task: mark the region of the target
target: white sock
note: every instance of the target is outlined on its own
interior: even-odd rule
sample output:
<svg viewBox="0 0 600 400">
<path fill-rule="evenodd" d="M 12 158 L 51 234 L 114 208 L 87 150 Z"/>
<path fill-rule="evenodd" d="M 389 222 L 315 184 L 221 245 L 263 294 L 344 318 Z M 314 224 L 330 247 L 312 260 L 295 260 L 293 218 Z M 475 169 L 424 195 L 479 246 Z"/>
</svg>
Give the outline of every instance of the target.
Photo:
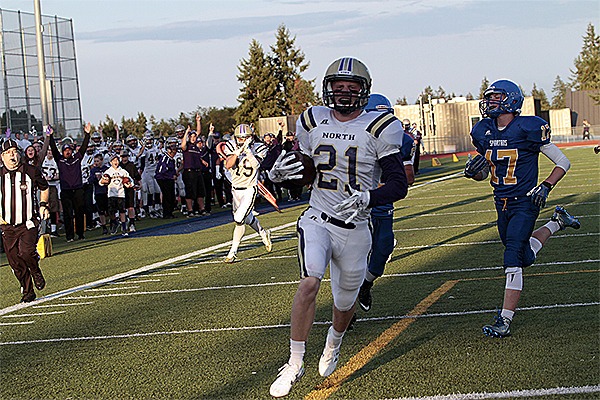
<svg viewBox="0 0 600 400">
<path fill-rule="evenodd" d="M 543 226 L 545 227 L 553 234 L 560 230 L 561 228 L 559 223 L 555 221 L 550 221 Z"/>
<path fill-rule="evenodd" d="M 328 331 L 327 340 L 327 346 L 332 348 L 336 348 L 340 346 L 345 332 L 341 332 L 341 333 L 337 331 L 331 326 Z"/>
<path fill-rule="evenodd" d="M 236 254 L 242 238 L 245 232 L 245 225 L 236 225 L 234 229 L 233 236 L 232 246 L 230 251 L 229 254 L 232 255 Z"/>
<path fill-rule="evenodd" d="M 288 364 L 293 365 L 297 365 L 301 366 L 303 362 L 303 358 L 305 353 L 305 341 L 295 341 L 290 338 L 290 356 Z"/>
<path fill-rule="evenodd" d="M 501 314 L 502 317 L 507 318 L 512 321 L 513 317 L 515 313 L 514 311 L 506 309 L 502 309 Z"/>
<path fill-rule="evenodd" d="M 367 271 L 365 277 L 365 279 L 369 282 L 374 282 L 374 280 L 378 277 L 374 275 L 369 271 Z"/>
</svg>

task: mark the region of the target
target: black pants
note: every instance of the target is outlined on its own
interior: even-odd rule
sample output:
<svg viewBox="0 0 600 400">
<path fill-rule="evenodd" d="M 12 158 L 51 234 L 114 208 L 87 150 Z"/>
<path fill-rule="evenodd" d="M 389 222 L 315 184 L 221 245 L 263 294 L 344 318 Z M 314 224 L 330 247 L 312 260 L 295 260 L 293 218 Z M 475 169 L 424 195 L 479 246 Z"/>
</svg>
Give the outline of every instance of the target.
<svg viewBox="0 0 600 400">
<path fill-rule="evenodd" d="M 263 183 L 266 188 L 276 197 L 277 201 L 281 201 L 282 199 L 282 187 L 277 184 L 273 182 L 269 179 L 267 174 L 265 174 L 265 178 Z"/>
<path fill-rule="evenodd" d="M 175 188 L 175 180 L 171 179 L 157 179 L 157 182 L 161 190 L 162 196 L 163 218 L 171 218 L 173 215 L 173 211 L 175 207 L 176 203 Z"/>
<path fill-rule="evenodd" d="M 61 201 L 63 208 L 63 221 L 65 229 L 66 240 L 74 239 L 75 233 L 76 232 L 79 238 L 83 238 L 84 230 L 84 191 L 82 187 L 78 189 L 61 190 Z M 75 218 L 75 228 L 73 224 L 73 218 Z"/>
<path fill-rule="evenodd" d="M 205 191 L 204 200 L 205 209 L 208 213 L 212 211 L 212 205 L 211 207 L 212 199 L 212 175 L 210 171 L 203 171 L 202 174 L 203 183 Z"/>
<path fill-rule="evenodd" d="M 8 262 L 21 286 L 23 296 L 35 291 L 32 280 L 32 274 L 40 273 L 39 262 L 39 256 L 37 252 L 38 229 L 37 224 L 32 229 L 27 229 L 25 223 L 17 226 L 7 225 L 2 225 L 2 239 Z"/>
<path fill-rule="evenodd" d="M 185 186 L 186 198 L 194 201 L 198 198 L 205 198 L 205 193 L 204 182 L 201 171 L 197 170 L 189 169 L 185 169 L 182 174 L 182 178 Z"/>
<path fill-rule="evenodd" d="M 88 229 L 93 229 L 95 225 L 93 219 L 94 208 L 93 195 L 94 189 L 93 184 L 84 184 L 83 189 L 84 193 L 83 197 L 84 205 L 84 212 L 86 220 L 85 222 Z"/>
<path fill-rule="evenodd" d="M 213 186 L 216 198 L 217 201 L 219 206 L 221 207 L 225 204 L 224 191 L 223 184 L 224 178 L 218 179 L 214 176 L 213 175 L 212 180 Z"/>
<path fill-rule="evenodd" d="M 415 152 L 414 161 L 413 165 L 414 173 L 418 173 L 419 171 L 420 155 L 420 151 L 421 143 L 422 142 L 418 141 L 415 148 Z"/>
</svg>

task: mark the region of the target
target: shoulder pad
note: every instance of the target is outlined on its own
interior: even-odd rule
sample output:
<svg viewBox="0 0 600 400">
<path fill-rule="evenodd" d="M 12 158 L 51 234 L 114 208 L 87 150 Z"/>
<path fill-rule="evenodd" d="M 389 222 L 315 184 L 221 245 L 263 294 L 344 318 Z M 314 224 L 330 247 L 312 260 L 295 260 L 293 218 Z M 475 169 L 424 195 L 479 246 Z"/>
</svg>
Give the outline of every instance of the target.
<svg viewBox="0 0 600 400">
<path fill-rule="evenodd" d="M 385 112 L 387 113 L 379 113 L 368 126 L 366 129 L 367 131 L 377 138 L 378 138 L 385 129 L 388 126 L 396 120 L 397 122 L 397 118 L 393 114 Z"/>
<path fill-rule="evenodd" d="M 404 131 L 401 123 L 393 114 L 385 112 L 387 113 L 378 113 L 375 117 L 369 124 L 365 130 L 375 137 L 390 145 L 397 146 L 401 146 L 405 140 L 404 139 Z M 368 114 L 374 114 L 373 112 Z"/>
<path fill-rule="evenodd" d="M 519 124 L 522 129 L 528 132 L 533 132 L 543 130 L 549 130 L 549 124 L 543 119 L 537 116 L 519 116 Z"/>
<path fill-rule="evenodd" d="M 519 122 L 518 126 L 525 134 L 526 140 L 536 143 L 542 143 L 540 144 L 550 143 L 550 139 L 551 133 L 550 125 L 543 119 L 539 117 L 535 116 L 523 116 L 519 118 Z"/>
<path fill-rule="evenodd" d="M 299 119 L 301 124 L 305 131 L 309 132 L 315 128 L 316 128 L 317 124 L 314 116 L 313 107 L 310 107 L 301 114 Z"/>
</svg>

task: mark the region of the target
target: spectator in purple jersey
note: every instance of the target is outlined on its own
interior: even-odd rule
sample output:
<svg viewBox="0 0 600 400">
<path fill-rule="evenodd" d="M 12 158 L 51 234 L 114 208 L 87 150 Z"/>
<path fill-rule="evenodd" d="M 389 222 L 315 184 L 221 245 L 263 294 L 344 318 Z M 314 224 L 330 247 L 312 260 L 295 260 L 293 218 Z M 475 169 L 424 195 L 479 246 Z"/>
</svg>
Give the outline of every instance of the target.
<svg viewBox="0 0 600 400">
<path fill-rule="evenodd" d="M 90 140 L 91 124 L 88 122 L 84 129 L 85 134 L 83 142 L 80 148 L 74 152 L 74 145 L 69 143 L 62 144 L 60 152 L 55 141 L 52 128 L 49 128 L 50 144 L 54 158 L 58 164 L 61 192 L 61 201 L 63 209 L 63 220 L 67 242 L 72 242 L 75 238 L 75 232 L 79 239 L 84 239 L 84 192 L 81 165 L 83 157 L 86 152 Z M 75 227 L 73 224 L 73 218 L 75 218 Z"/>
<path fill-rule="evenodd" d="M 157 164 L 155 178 L 162 192 L 163 219 L 167 219 L 176 218 L 173 214 L 176 205 L 175 190 L 175 181 L 177 177 L 177 172 L 176 163 L 174 158 L 177 151 L 177 138 L 173 137 L 167 138 L 166 149 L 160 155 Z"/>
<path fill-rule="evenodd" d="M 204 202 L 205 192 L 204 184 L 202 176 L 202 159 L 200 149 L 197 144 L 198 138 L 198 134 L 201 129 L 201 118 L 199 114 L 196 114 L 196 131 L 192 131 L 189 125 L 181 142 L 181 148 L 183 152 L 183 167 L 182 176 L 184 183 L 186 194 L 186 206 L 190 216 L 199 215 L 205 212 L 205 206 Z M 193 206 L 197 205 L 197 209 Z"/>
</svg>

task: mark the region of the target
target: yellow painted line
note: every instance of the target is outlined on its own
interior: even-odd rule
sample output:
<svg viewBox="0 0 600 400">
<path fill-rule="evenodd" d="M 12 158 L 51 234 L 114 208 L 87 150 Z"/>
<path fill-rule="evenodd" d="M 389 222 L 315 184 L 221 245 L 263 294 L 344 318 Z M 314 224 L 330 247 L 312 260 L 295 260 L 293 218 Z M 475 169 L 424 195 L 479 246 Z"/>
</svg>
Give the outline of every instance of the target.
<svg viewBox="0 0 600 400">
<path fill-rule="evenodd" d="M 349 360 L 347 364 L 339 368 L 314 390 L 305 397 L 305 400 L 317 400 L 326 399 L 338 390 L 345 381 L 353 374 L 359 370 L 375 357 L 375 355 L 403 332 L 417 318 L 407 318 L 399 321 L 386 330 L 377 338 Z M 460 280 L 450 280 L 443 284 L 418 304 L 407 315 L 408 317 L 421 315 L 443 295 L 451 289 Z"/>
</svg>

